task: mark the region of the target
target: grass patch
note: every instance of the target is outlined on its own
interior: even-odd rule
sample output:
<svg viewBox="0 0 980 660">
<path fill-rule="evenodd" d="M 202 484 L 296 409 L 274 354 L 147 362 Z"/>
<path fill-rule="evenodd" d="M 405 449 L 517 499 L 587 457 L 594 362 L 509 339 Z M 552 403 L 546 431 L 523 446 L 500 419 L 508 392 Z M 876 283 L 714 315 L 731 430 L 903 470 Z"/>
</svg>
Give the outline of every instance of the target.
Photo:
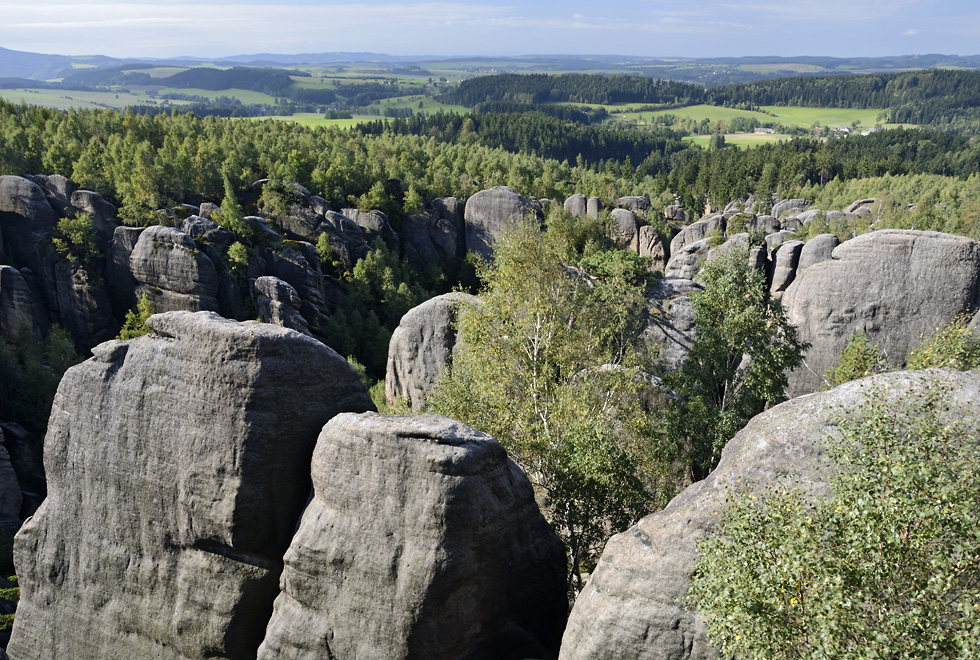
<svg viewBox="0 0 980 660">
<path fill-rule="evenodd" d="M 882 109 L 825 108 L 797 107 L 792 106 L 764 106 L 763 109 L 775 115 L 775 120 L 780 123 L 808 128 L 815 125 L 828 126 L 832 128 L 842 125 L 851 126 L 854 121 L 859 121 L 861 126 L 868 128 L 872 127 L 876 124 L 878 115 L 882 113 Z M 770 117 L 769 122 L 774 119 Z"/>
</svg>

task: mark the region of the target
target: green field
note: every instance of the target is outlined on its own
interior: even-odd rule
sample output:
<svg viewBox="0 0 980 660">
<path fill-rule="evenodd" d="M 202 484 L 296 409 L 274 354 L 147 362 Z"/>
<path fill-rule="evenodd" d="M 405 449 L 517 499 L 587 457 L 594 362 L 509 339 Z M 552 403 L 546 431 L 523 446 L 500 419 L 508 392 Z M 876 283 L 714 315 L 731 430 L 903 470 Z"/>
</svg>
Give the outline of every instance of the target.
<svg viewBox="0 0 980 660">
<path fill-rule="evenodd" d="M 870 128 L 876 124 L 878 115 L 882 113 L 882 109 L 852 109 L 773 106 L 763 106 L 764 110 L 773 114 L 778 122 L 789 125 L 795 125 L 806 128 L 816 125 L 834 127 L 842 125 L 850 126 L 854 121 L 859 121 L 862 127 Z"/>
<path fill-rule="evenodd" d="M 259 92 L 237 89 L 230 89 L 215 91 L 191 88 L 187 89 L 181 88 L 161 88 L 158 92 L 159 95 L 170 93 L 204 97 L 212 100 L 223 96 L 240 100 L 244 104 L 274 104 L 276 100 L 275 97 Z"/>
<path fill-rule="evenodd" d="M 343 129 L 355 127 L 360 124 L 378 120 L 381 117 L 369 116 L 361 116 L 350 119 L 326 119 L 323 115 L 316 113 L 297 113 L 290 116 L 268 116 L 251 118 L 257 120 L 264 120 L 269 119 L 286 122 L 292 122 L 309 127 L 335 127 Z"/>
<path fill-rule="evenodd" d="M 767 134 L 742 133 L 738 134 L 725 134 L 726 144 L 742 149 L 746 149 L 765 144 L 784 141 L 791 139 L 791 136 L 783 134 Z M 685 141 L 695 143 L 707 149 L 711 136 L 705 135 L 691 136 L 681 138 Z"/>
<path fill-rule="evenodd" d="M 418 94 L 411 96 L 385 99 L 372 103 L 370 107 L 389 108 L 409 108 L 417 112 L 421 112 L 425 114 L 432 114 L 440 112 L 454 112 L 458 114 L 466 114 L 470 112 L 470 109 L 463 106 L 443 104 L 438 102 L 434 98 Z"/>
<path fill-rule="evenodd" d="M 17 89 L 15 90 L 0 90 L 0 98 L 15 103 L 24 103 L 66 110 L 70 108 L 114 108 L 118 109 L 134 105 L 152 105 L 160 102 L 133 93 L 91 92 L 68 90 L 63 91 L 43 89 Z M 171 102 L 172 105 L 180 102 Z"/>
</svg>

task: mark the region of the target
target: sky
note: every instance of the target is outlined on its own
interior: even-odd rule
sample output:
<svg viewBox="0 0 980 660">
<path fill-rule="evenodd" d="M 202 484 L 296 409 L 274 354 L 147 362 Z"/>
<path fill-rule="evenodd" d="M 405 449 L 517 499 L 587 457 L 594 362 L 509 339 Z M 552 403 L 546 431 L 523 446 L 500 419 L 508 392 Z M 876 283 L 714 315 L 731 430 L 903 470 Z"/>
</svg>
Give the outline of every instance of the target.
<svg viewBox="0 0 980 660">
<path fill-rule="evenodd" d="M 976 0 L 656 0 L 541 0 L 534 2 L 393 2 L 389 1 L 331 2 L 288 0 L 277 4 L 246 0 L 57 2 L 0 1 L 0 47 L 39 53 L 125 57 L 226 56 L 259 53 L 375 52 L 396 55 L 443 55 L 610 54 L 655 57 L 734 57 L 750 55 L 827 55 L 845 57 L 938 53 L 968 55 L 980 54 L 980 2 Z"/>
</svg>

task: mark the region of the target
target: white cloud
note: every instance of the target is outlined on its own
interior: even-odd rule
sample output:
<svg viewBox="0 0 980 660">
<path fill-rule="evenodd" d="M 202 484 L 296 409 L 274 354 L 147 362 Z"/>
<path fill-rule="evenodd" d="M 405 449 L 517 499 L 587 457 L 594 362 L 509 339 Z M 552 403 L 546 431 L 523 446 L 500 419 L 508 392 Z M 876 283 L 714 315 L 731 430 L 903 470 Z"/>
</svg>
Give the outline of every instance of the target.
<svg viewBox="0 0 980 660">
<path fill-rule="evenodd" d="M 904 37 L 905 36 L 914 36 L 920 33 L 918 29 L 908 29 L 902 33 Z"/>
</svg>

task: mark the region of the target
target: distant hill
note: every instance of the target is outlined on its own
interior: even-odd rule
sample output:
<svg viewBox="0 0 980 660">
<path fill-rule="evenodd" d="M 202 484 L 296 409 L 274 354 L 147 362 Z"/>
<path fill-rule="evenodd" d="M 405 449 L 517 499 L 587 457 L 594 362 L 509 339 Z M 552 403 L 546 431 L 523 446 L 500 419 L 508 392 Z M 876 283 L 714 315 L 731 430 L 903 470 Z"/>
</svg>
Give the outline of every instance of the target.
<svg viewBox="0 0 980 660">
<path fill-rule="evenodd" d="M 127 61 L 103 56 L 69 56 L 33 53 L 0 48 L 0 78 L 26 78 L 36 80 L 47 80 L 61 76 L 63 72 L 77 66 L 92 67 L 114 66 Z"/>
</svg>

